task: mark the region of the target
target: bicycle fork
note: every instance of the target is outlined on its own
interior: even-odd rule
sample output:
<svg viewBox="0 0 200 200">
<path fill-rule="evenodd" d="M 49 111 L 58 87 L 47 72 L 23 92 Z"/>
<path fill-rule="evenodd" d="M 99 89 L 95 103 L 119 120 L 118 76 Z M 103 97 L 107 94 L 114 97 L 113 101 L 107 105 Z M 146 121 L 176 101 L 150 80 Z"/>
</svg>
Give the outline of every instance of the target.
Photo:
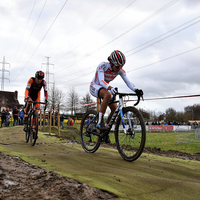
<svg viewBox="0 0 200 200">
<path fill-rule="evenodd" d="M 124 119 L 123 112 L 122 108 L 123 110 L 123 100 L 121 99 L 119 99 L 119 105 L 113 115 L 109 124 L 110 128 L 114 122 L 116 117 L 118 114 L 119 112 L 120 114 L 121 120 L 122 122 L 123 130 L 126 135 L 127 132 L 126 131 Z"/>
</svg>

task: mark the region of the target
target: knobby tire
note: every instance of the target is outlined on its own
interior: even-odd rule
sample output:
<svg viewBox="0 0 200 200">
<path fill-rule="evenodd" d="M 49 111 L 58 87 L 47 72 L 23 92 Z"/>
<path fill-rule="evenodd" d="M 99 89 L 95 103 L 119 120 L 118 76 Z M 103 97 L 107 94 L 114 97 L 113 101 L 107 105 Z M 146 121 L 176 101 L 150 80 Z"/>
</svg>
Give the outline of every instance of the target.
<svg viewBox="0 0 200 200">
<path fill-rule="evenodd" d="M 35 111 L 31 113 L 30 122 L 30 141 L 32 146 L 34 146 L 36 142 L 38 133 L 38 115 L 37 111 Z"/>
<path fill-rule="evenodd" d="M 99 138 L 96 134 L 99 131 L 96 128 L 97 123 L 98 121 L 98 117 L 97 112 L 93 110 L 88 110 L 90 111 L 87 111 L 82 119 L 81 123 L 80 132 L 82 148 L 88 153 L 93 153 L 97 151 L 100 145 Z M 86 124 L 86 120 L 88 120 L 89 118 L 90 120 L 89 124 Z M 97 115 L 93 122 L 90 121 Z"/>
<path fill-rule="evenodd" d="M 145 145 L 146 137 L 146 129 L 143 117 L 140 112 L 139 110 L 138 110 L 134 107 L 125 107 L 127 108 L 123 108 L 123 114 L 126 130 L 127 133 L 125 134 L 122 128 L 121 118 L 119 115 L 116 123 L 115 134 L 115 139 L 118 151 L 123 159 L 127 161 L 134 161 L 139 158 L 143 151 Z M 133 128 L 131 129 L 130 122 Z"/>
<path fill-rule="evenodd" d="M 30 122 L 31 116 L 29 112 L 28 119 L 26 126 L 26 136 L 25 134 L 26 138 L 26 143 L 30 142 L 29 141 L 30 135 Z"/>
</svg>

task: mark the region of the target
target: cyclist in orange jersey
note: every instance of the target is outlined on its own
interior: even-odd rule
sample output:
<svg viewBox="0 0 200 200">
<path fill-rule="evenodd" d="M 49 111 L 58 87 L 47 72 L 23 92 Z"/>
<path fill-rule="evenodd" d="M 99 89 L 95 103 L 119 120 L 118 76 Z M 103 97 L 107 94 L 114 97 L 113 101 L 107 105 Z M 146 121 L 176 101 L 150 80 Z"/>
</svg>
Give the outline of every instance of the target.
<svg viewBox="0 0 200 200">
<path fill-rule="evenodd" d="M 25 91 L 25 107 L 24 111 L 25 113 L 24 124 L 27 124 L 28 120 L 28 113 L 30 109 L 31 103 L 27 101 L 35 101 L 39 102 L 40 100 L 40 93 L 42 86 L 44 90 L 45 101 L 47 106 L 48 100 L 48 96 L 46 80 L 45 82 L 44 77 L 44 72 L 40 71 L 38 71 L 35 73 L 35 77 L 31 77 L 28 81 Z M 36 104 L 36 107 L 39 113 L 40 104 Z M 25 128 L 24 131 L 26 131 Z"/>
</svg>

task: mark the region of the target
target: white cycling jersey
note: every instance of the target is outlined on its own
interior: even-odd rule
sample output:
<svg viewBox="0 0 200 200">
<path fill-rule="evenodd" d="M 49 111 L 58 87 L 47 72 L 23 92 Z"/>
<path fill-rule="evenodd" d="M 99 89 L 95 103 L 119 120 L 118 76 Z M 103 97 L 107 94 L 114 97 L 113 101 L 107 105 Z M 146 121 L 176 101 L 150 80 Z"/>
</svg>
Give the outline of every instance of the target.
<svg viewBox="0 0 200 200">
<path fill-rule="evenodd" d="M 120 71 L 118 73 L 113 71 L 112 70 L 111 66 L 109 62 L 103 62 L 99 64 L 96 71 L 95 76 L 92 81 L 91 85 L 99 85 L 103 87 L 104 88 L 108 89 L 109 85 L 109 82 L 115 79 L 117 75 L 120 75 L 128 87 L 133 91 L 135 91 L 136 87 L 131 83 L 126 75 L 126 72 L 122 69 L 120 69 Z"/>
</svg>

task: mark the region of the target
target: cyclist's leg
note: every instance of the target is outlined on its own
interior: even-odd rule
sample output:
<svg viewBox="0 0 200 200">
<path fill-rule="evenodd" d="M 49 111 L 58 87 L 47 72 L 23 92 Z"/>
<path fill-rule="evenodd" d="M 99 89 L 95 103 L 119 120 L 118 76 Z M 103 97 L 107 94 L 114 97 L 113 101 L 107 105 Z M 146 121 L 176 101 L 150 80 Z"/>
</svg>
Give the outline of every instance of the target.
<svg viewBox="0 0 200 200">
<path fill-rule="evenodd" d="M 31 103 L 30 102 L 26 102 L 24 110 L 24 120 L 23 118 L 24 129 L 23 129 L 26 133 L 27 129 L 28 117 L 28 113 L 30 109 Z M 32 99 L 33 98 L 29 97 L 29 101 L 32 101 Z"/>
<path fill-rule="evenodd" d="M 107 124 L 109 124 L 110 120 L 111 120 L 112 116 L 114 113 L 117 107 L 117 103 L 113 103 L 109 105 L 109 107 L 111 111 L 109 115 L 107 120 Z"/>
<path fill-rule="evenodd" d="M 32 103 L 28 102 L 26 102 L 24 112 L 24 129 L 25 133 L 27 130 L 26 131 L 27 127 L 28 126 L 26 126 L 28 122 L 28 114 Z M 28 101 L 36 101 L 34 100 L 38 97 L 33 96 L 29 96 L 28 99 Z"/>
<path fill-rule="evenodd" d="M 39 103 L 36 104 L 36 109 L 39 114 L 40 104 Z M 34 101 L 39 102 L 40 102 L 40 92 L 39 92 L 36 100 Z"/>
<path fill-rule="evenodd" d="M 111 94 L 106 89 L 99 85 L 91 84 L 90 87 L 90 93 L 97 98 L 99 98 L 103 99 L 103 100 L 100 107 L 99 118 L 97 125 L 97 128 L 102 131 L 103 131 L 107 130 L 107 127 L 105 127 L 104 122 L 102 119 L 103 119 L 104 115 L 105 112 L 109 101 L 111 97 Z"/>
<path fill-rule="evenodd" d="M 25 104 L 24 112 L 26 117 L 26 114 L 28 117 L 28 113 L 30 109 L 31 104 L 32 103 L 28 102 Z M 31 97 L 30 96 L 28 100 L 30 101 L 33 101 Z"/>
<path fill-rule="evenodd" d="M 117 107 L 117 103 L 113 103 L 109 105 L 109 107 L 111 111 L 107 119 L 106 123 L 109 124 L 110 120 L 111 120 L 112 116 L 115 111 Z M 106 137 L 105 140 L 106 143 L 111 143 L 111 141 L 109 137 L 109 135 L 104 136 Z"/>
<path fill-rule="evenodd" d="M 34 121 L 35 119 L 34 126 L 35 130 L 34 139 L 37 139 L 38 138 L 37 134 L 38 130 L 38 115 L 40 107 L 40 104 L 38 103 L 35 105 L 37 114 L 35 114 L 35 118 Z M 38 92 L 38 95 L 36 100 L 34 101 L 39 102 L 40 102 L 40 92 Z"/>
<path fill-rule="evenodd" d="M 99 93 L 99 97 L 103 99 L 100 107 L 99 114 L 99 120 L 97 125 L 97 129 L 98 128 L 103 131 L 108 129 L 109 128 L 105 126 L 104 122 L 103 118 L 104 120 L 104 115 L 106 111 L 108 104 L 111 98 L 111 95 L 109 91 L 104 88 L 103 88 L 101 89 L 100 89 Z"/>
</svg>

